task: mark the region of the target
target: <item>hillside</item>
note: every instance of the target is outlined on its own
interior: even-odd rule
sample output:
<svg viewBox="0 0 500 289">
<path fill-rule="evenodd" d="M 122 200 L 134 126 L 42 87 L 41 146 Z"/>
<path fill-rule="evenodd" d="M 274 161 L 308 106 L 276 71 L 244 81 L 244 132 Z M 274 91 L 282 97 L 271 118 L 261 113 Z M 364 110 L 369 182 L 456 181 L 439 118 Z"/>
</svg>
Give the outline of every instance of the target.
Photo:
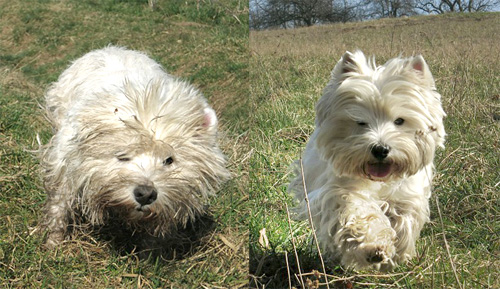
<svg viewBox="0 0 500 289">
<path fill-rule="evenodd" d="M 250 31 L 251 69 L 250 69 L 252 108 L 255 129 L 250 137 L 253 150 L 250 205 L 255 215 L 250 222 L 250 269 L 253 285 L 262 288 L 297 286 L 301 283 L 298 273 L 303 272 L 302 279 L 313 288 L 325 282 L 324 276 L 317 271 L 326 273 L 332 288 L 500 288 L 499 237 L 500 228 L 498 199 L 500 156 L 499 138 L 500 90 L 500 13 L 456 14 L 377 20 L 358 23 L 337 24 L 286 30 Z M 379 65 L 394 57 L 422 54 L 430 66 L 447 115 L 445 122 L 447 134 L 446 148 L 439 151 L 435 162 L 437 170 L 431 202 L 431 223 L 427 224 L 418 243 L 418 256 L 394 272 L 383 274 L 375 272 L 348 272 L 326 259 L 326 272 L 322 269 L 308 224 L 289 220 L 287 213 L 294 203 L 286 191 L 290 175 L 288 168 L 291 162 L 299 157 L 314 127 L 314 106 L 329 78 L 330 71 L 345 51 L 360 49 L 370 56 L 375 56 Z M 268 243 L 264 242 L 264 228 Z"/>
</svg>

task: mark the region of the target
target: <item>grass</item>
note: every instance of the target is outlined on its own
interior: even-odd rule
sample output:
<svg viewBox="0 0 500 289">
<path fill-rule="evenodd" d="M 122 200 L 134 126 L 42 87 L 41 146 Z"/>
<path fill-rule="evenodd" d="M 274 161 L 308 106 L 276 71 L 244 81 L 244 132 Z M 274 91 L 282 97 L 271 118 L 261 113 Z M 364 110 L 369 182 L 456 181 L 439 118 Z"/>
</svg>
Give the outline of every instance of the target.
<svg viewBox="0 0 500 289">
<path fill-rule="evenodd" d="M 252 287 L 273 288 L 301 287 L 300 276 L 310 289 L 325 283 L 318 255 L 307 223 L 290 221 L 286 213 L 294 202 L 286 192 L 289 163 L 298 158 L 314 128 L 314 105 L 327 81 L 331 69 L 344 51 L 359 48 L 369 55 L 376 55 L 379 64 L 397 55 L 423 54 L 435 77 L 448 117 L 444 120 L 448 134 L 446 146 L 437 156 L 434 195 L 431 199 L 431 223 L 426 226 L 418 243 L 418 256 L 388 275 L 368 271 L 352 272 L 326 260 L 326 274 L 332 288 L 500 288 L 499 236 L 500 228 L 498 193 L 500 93 L 498 36 L 500 14 L 496 13 L 416 17 L 331 25 L 299 29 L 251 32 L 248 39 L 248 8 L 245 2 L 225 0 L 215 1 L 159 0 L 156 10 L 149 9 L 146 1 L 91 0 L 77 1 L 28 0 L 24 1 L 0 1 L 0 288 L 236 288 L 248 285 L 248 272 Z M 222 148 L 227 155 L 234 177 L 211 203 L 212 216 L 216 225 L 190 253 L 175 260 L 138 260 L 134 254 L 121 254 L 109 243 L 94 236 L 78 236 L 56 251 L 43 250 L 43 234 L 35 230 L 45 198 L 41 184 L 38 161 L 30 151 L 37 149 L 36 134 L 46 143 L 52 133 L 38 106 L 48 84 L 56 79 L 72 59 L 111 43 L 147 52 L 170 72 L 191 81 L 203 91 L 220 116 Z"/>
<path fill-rule="evenodd" d="M 248 225 L 245 216 L 250 212 L 244 201 L 248 199 L 248 159 L 244 157 L 250 152 L 246 136 L 250 111 L 246 110 L 248 97 L 248 7 L 245 2 L 231 1 L 158 0 L 155 10 L 150 9 L 147 1 L 88 0 L 76 1 L 29 0 L 24 2 L 0 0 L 0 288 L 199 288 L 238 288 L 248 283 Z M 47 142 L 53 133 L 38 106 L 49 83 L 54 81 L 70 62 L 92 49 L 101 48 L 109 43 L 147 52 L 171 73 L 190 81 L 202 90 L 220 116 L 222 148 L 227 155 L 234 177 L 211 202 L 211 212 L 216 225 L 189 254 L 174 260 L 138 260 L 134 254 L 121 254 L 108 242 L 89 236 L 78 236 L 57 250 L 49 251 L 42 249 L 43 234 L 36 230 L 45 198 L 42 187 L 38 161 L 30 151 L 37 150 L 36 134 L 40 135 L 42 142 Z"/>
<path fill-rule="evenodd" d="M 500 237 L 499 201 L 500 135 L 499 123 L 500 105 L 500 63 L 497 37 L 500 24 L 500 13 L 454 14 L 438 16 L 426 16 L 329 25 L 287 30 L 250 31 L 250 94 L 253 105 L 253 129 L 249 135 L 250 145 L 254 152 L 250 161 L 250 183 L 251 191 L 249 205 L 255 217 L 249 219 L 251 286 L 260 288 L 317 287 L 325 283 L 324 272 L 332 288 L 500 288 Z M 330 71 L 343 53 L 360 48 L 366 55 L 375 55 L 380 64 L 393 57 L 422 54 L 431 68 L 447 114 L 445 125 L 448 134 L 445 150 L 440 150 L 435 161 L 437 171 L 431 201 L 431 223 L 426 225 L 417 244 L 419 254 L 408 263 L 387 274 L 369 271 L 348 271 L 330 260 L 326 260 L 326 273 L 323 269 L 307 222 L 290 221 L 286 212 L 295 204 L 285 190 L 290 175 L 288 168 L 291 162 L 299 157 L 314 127 L 314 106 L 328 80 Z"/>
</svg>

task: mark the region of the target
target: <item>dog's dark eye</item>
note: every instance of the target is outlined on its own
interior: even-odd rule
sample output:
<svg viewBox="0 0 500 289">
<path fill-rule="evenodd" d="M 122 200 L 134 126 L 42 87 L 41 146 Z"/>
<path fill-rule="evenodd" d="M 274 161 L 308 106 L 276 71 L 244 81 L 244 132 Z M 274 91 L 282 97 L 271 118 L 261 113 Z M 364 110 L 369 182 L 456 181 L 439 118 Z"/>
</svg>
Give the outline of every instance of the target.
<svg viewBox="0 0 500 289">
<path fill-rule="evenodd" d="M 172 164 L 174 161 L 175 160 L 171 157 L 166 158 L 163 162 L 163 164 L 167 166 Z"/>
<path fill-rule="evenodd" d="M 121 162 L 127 162 L 131 160 L 131 158 L 125 155 L 119 155 L 115 157 Z"/>
<path fill-rule="evenodd" d="M 403 124 L 405 120 L 401 118 L 397 118 L 394 122 L 395 125 L 399 125 L 398 126 Z"/>
<path fill-rule="evenodd" d="M 366 122 L 360 121 L 356 121 L 356 123 L 360 126 L 365 126 L 368 124 Z"/>
</svg>

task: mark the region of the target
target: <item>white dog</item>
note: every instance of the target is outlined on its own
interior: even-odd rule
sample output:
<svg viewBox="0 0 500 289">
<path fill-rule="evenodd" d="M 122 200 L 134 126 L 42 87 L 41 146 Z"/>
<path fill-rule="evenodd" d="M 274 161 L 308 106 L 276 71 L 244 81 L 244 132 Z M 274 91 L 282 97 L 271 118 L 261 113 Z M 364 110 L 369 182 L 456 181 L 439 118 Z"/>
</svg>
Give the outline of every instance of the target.
<svg viewBox="0 0 500 289">
<path fill-rule="evenodd" d="M 433 78 L 425 61 L 421 56 L 393 59 L 378 68 L 373 61 L 368 61 L 361 51 L 353 53 L 346 52 L 332 71 L 331 79 L 316 107 L 316 128 L 307 145 L 302 160 L 304 175 L 301 174 L 300 160 L 295 162 L 296 177 L 291 183 L 289 188 L 301 202 L 298 208 L 300 218 L 308 218 L 304 192 L 304 185 L 307 191 L 313 221 L 319 242 L 325 253 L 340 260 L 345 266 L 357 268 L 373 265 L 382 270 L 390 270 L 393 266 L 406 260 L 415 254 L 415 243 L 424 224 L 429 218 L 429 205 L 435 148 L 443 146 L 445 133 L 442 121 L 445 116 Z"/>
<path fill-rule="evenodd" d="M 135 235 L 160 236 L 168 234 L 178 225 L 182 225 L 204 212 L 207 198 L 230 176 L 225 167 L 226 161 L 217 144 L 217 116 L 199 92 L 191 86 L 165 73 L 162 67 L 144 54 L 116 47 L 110 47 L 90 52 L 74 62 L 46 92 L 46 111 L 56 132 L 49 144 L 42 148 L 42 164 L 45 170 L 44 185 L 48 196 L 43 223 L 48 231 L 47 246 L 52 247 L 63 241 L 71 224 L 82 222 L 95 226 L 114 223 L 118 230 L 131 230 Z"/>
</svg>

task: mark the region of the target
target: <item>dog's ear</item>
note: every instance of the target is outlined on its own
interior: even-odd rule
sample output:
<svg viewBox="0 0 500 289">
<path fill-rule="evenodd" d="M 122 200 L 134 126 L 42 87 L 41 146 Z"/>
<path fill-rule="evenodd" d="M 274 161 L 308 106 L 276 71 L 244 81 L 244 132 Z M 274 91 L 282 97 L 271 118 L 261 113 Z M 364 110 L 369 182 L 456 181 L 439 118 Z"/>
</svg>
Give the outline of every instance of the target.
<svg viewBox="0 0 500 289">
<path fill-rule="evenodd" d="M 339 86 L 347 79 L 355 75 L 368 74 L 374 69 L 367 62 L 365 55 L 359 50 L 352 53 L 347 50 L 337 63 L 331 73 L 331 77 L 329 82 L 323 91 L 323 94 L 316 106 L 316 124 L 320 125 L 328 115 L 331 106 L 332 100 Z"/>
<path fill-rule="evenodd" d="M 360 72 L 360 68 L 354 60 L 354 55 L 348 51 L 346 51 L 342 57 L 341 59 L 342 69 L 342 74 L 351 73 L 353 72 L 358 73 Z"/>
<path fill-rule="evenodd" d="M 442 108 L 441 103 L 441 96 L 437 92 L 435 93 L 424 94 L 430 96 L 425 98 L 428 103 L 428 107 L 433 108 L 429 111 L 432 118 L 432 124 L 433 125 L 429 126 L 430 131 L 437 132 L 431 135 L 433 135 L 436 141 L 436 144 L 443 148 L 443 145 L 446 133 L 445 132 L 442 120 L 446 115 Z M 432 90 L 436 90 L 434 79 L 430 70 L 427 64 L 424 59 L 420 54 L 410 59 L 409 64 L 410 67 L 417 76 L 421 82 L 419 84 L 424 85 Z"/>
<path fill-rule="evenodd" d="M 417 74 L 426 86 L 434 88 L 435 87 L 435 83 L 431 72 L 427 64 L 424 59 L 421 55 L 418 55 L 410 59 L 410 68 L 417 72 Z"/>
<path fill-rule="evenodd" d="M 366 73 L 366 67 L 368 67 L 366 58 L 364 54 L 360 51 L 356 51 L 353 53 L 346 51 L 342 57 L 336 65 L 332 73 L 332 78 L 336 80 L 339 83 L 343 81 L 347 78 L 353 75 Z"/>
<path fill-rule="evenodd" d="M 215 112 L 212 108 L 208 107 L 207 107 L 205 108 L 204 109 L 204 115 L 203 128 L 207 129 L 208 132 L 214 132 L 214 134 L 217 130 L 217 126 L 218 122 L 217 117 Z"/>
</svg>

